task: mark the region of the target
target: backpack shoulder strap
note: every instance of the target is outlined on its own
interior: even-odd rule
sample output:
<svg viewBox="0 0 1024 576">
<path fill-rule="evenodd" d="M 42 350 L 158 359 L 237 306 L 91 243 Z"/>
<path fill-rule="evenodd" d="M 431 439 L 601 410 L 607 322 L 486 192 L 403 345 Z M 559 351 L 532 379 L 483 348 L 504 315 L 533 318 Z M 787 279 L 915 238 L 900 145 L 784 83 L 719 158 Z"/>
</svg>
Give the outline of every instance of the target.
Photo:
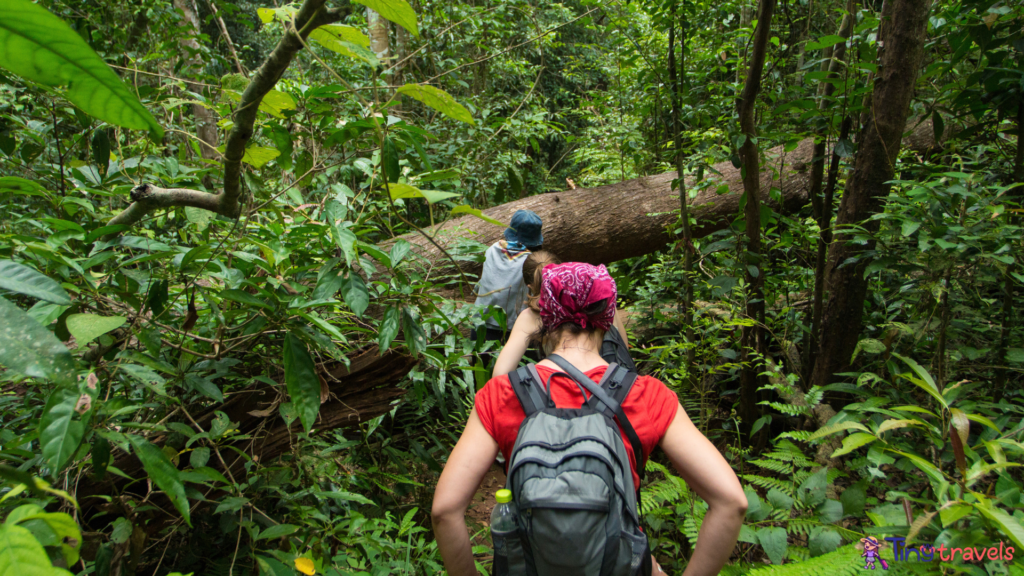
<svg viewBox="0 0 1024 576">
<path fill-rule="evenodd" d="M 527 417 L 545 408 L 548 403 L 548 397 L 542 392 L 540 379 L 534 364 L 524 366 L 509 374 L 510 383 Z"/>
<path fill-rule="evenodd" d="M 643 479 L 646 460 L 643 451 L 643 447 L 638 435 L 625 414 L 621 404 L 635 381 L 636 375 L 622 367 L 614 364 L 610 365 L 599 386 L 573 365 L 555 353 L 547 358 L 560 367 L 575 381 L 589 390 L 593 395 L 591 399 L 595 398 L 608 409 L 619 424 L 630 443 L 636 463 L 638 476 Z M 621 398 L 617 399 L 613 397 L 612 390 L 617 394 L 621 394 Z M 628 378 L 628 388 L 619 392 L 627 383 Z M 600 407 L 596 409 L 603 411 Z"/>
</svg>

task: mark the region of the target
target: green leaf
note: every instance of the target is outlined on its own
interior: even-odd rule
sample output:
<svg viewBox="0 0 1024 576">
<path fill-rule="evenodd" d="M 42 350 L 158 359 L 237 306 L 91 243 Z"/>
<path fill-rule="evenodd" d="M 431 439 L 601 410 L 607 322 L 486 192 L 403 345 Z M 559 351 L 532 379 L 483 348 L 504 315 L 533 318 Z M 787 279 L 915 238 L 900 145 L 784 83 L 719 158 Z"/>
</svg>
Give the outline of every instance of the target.
<svg viewBox="0 0 1024 576">
<path fill-rule="evenodd" d="M 207 447 L 200 447 L 192 450 L 189 461 L 190 465 L 194 468 L 200 468 L 206 466 L 210 458 L 210 449 Z"/>
<path fill-rule="evenodd" d="M 165 388 L 166 380 L 149 367 L 133 364 L 123 364 L 118 367 L 127 374 L 140 382 L 161 396 L 168 396 Z"/>
<path fill-rule="evenodd" d="M 445 192 L 425 190 L 421 190 L 408 184 L 402 183 L 389 183 L 388 188 L 392 199 L 409 198 L 423 198 L 432 204 L 450 198 L 461 196 L 462 194 Z"/>
<path fill-rule="evenodd" d="M 940 484 L 946 481 L 941 471 L 929 461 L 915 454 L 894 450 L 889 450 L 892 452 L 908 458 L 913 464 L 930 478 L 934 484 Z"/>
<path fill-rule="evenodd" d="M 1010 515 L 993 505 L 990 500 L 984 500 L 981 502 L 974 504 L 974 507 L 986 517 L 997 525 L 1002 533 L 1006 534 L 1016 545 L 1019 550 L 1024 549 L 1024 528 L 1016 518 Z"/>
<path fill-rule="evenodd" d="M 357 236 L 351 229 L 338 225 L 331 226 L 332 234 L 337 245 L 340 248 L 348 266 L 351 267 L 353 262 L 357 259 L 358 255 L 356 249 Z"/>
<path fill-rule="evenodd" d="M 399 328 L 400 311 L 393 306 L 388 306 L 384 314 L 380 327 L 378 337 L 379 354 L 382 354 L 389 349 L 391 343 L 397 335 Z"/>
<path fill-rule="evenodd" d="M 808 549 L 812 557 L 819 556 L 836 550 L 842 542 L 841 536 L 833 530 L 827 528 L 816 532 L 811 535 L 808 541 Z"/>
<path fill-rule="evenodd" d="M 355 0 L 356 2 L 365 6 L 375 11 L 384 18 L 401 26 L 410 32 L 414 36 L 418 38 L 419 36 L 415 11 L 406 0 Z"/>
<path fill-rule="evenodd" d="M 840 499 L 843 509 L 843 514 L 849 516 L 858 516 L 863 512 L 866 501 L 866 491 L 859 485 L 854 485 L 843 490 L 840 495 Z"/>
<path fill-rule="evenodd" d="M 400 175 L 400 160 L 398 150 L 393 139 L 389 136 L 385 136 L 383 146 L 381 150 L 383 170 L 388 182 L 397 182 Z"/>
<path fill-rule="evenodd" d="M 157 487 L 164 492 L 189 526 L 191 526 L 189 506 L 182 481 L 178 470 L 171 462 L 166 454 L 159 448 L 143 438 L 133 435 L 126 435 L 132 447 L 147 473 Z"/>
<path fill-rule="evenodd" d="M 353 271 L 348 273 L 347 277 L 342 284 L 342 295 L 344 300 L 356 315 L 361 318 L 369 304 L 370 297 L 367 287 L 363 278 Z"/>
<path fill-rule="evenodd" d="M 842 158 L 849 158 L 854 156 L 855 152 L 855 147 L 852 141 L 846 138 L 843 138 L 838 141 L 835 147 L 835 153 Z"/>
<path fill-rule="evenodd" d="M 292 96 L 284 92 L 276 90 L 270 90 L 263 98 L 258 109 L 278 118 L 284 118 L 284 110 L 292 110 L 296 109 L 296 104 Z M 261 148 L 261 150 L 270 150 L 267 148 Z M 276 153 L 273 157 L 277 157 Z"/>
<path fill-rule="evenodd" d="M 379 66 L 380 62 L 376 55 L 368 49 L 369 39 L 361 32 L 349 26 L 337 25 L 328 25 L 315 29 L 308 37 L 328 49 L 344 56 L 360 60 L 375 68 Z M 358 36 L 346 31 L 353 30 Z M 356 41 L 347 38 L 353 36 Z M 337 29 L 344 29 L 344 32 Z M 366 44 L 361 44 L 365 40 Z"/>
<path fill-rule="evenodd" d="M 369 38 L 360 29 L 350 26 L 338 24 L 328 24 L 315 29 L 310 35 L 311 39 L 315 33 L 320 32 L 326 33 L 342 41 L 366 48 L 370 48 L 371 42 Z"/>
<path fill-rule="evenodd" d="M 320 408 L 320 381 L 315 369 L 315 365 L 304 343 L 290 332 L 285 338 L 283 345 L 283 358 L 286 387 L 293 404 L 298 413 L 299 418 L 307 434 L 311 431 Z"/>
<path fill-rule="evenodd" d="M 55 336 L 18 307 L 0 296 L 0 364 L 10 370 L 35 378 L 49 379 L 55 382 L 68 383 L 73 381 L 75 374 L 75 364 L 70 352 Z"/>
<path fill-rule="evenodd" d="M 390 254 L 390 259 L 392 266 L 396 266 L 404 259 L 411 249 L 411 244 L 407 241 L 403 239 L 398 239 L 392 247 Z"/>
<path fill-rule="evenodd" d="M 843 439 L 842 447 L 833 452 L 830 458 L 835 458 L 849 453 L 856 449 L 873 442 L 877 440 L 876 436 L 872 434 L 863 432 L 858 432 L 848 436 Z"/>
<path fill-rule="evenodd" d="M 401 325 L 404 338 L 407 346 L 414 357 L 426 349 L 426 335 L 414 311 L 411 307 L 406 306 L 402 308 L 401 319 Z"/>
<path fill-rule="evenodd" d="M 766 527 L 758 530 L 757 535 L 759 541 L 773 564 L 781 564 L 785 557 L 786 551 L 788 547 L 787 534 L 785 529 L 776 527 Z"/>
<path fill-rule="evenodd" d="M 25 265 L 8 260 L 0 260 L 0 289 L 6 290 L 61 305 L 71 305 L 71 300 L 66 291 L 54 280 Z"/>
<path fill-rule="evenodd" d="M 838 35 L 829 35 L 819 38 L 817 42 L 810 42 L 805 46 L 805 50 L 818 50 L 838 44 L 846 41 L 846 39 Z"/>
<path fill-rule="evenodd" d="M 258 555 L 254 555 L 260 570 L 260 576 L 293 576 L 297 572 L 290 568 L 280 561 L 272 557 L 266 557 Z"/>
<path fill-rule="evenodd" d="M 948 403 L 940 393 L 931 375 L 921 366 L 914 360 L 896 353 L 892 353 L 894 357 L 898 358 L 907 364 L 918 376 L 918 378 L 905 374 L 899 375 L 916 385 L 924 390 L 939 402 L 944 408 L 948 408 Z"/>
<path fill-rule="evenodd" d="M 78 346 L 82 347 L 101 335 L 109 333 L 125 324 L 127 318 L 120 316 L 102 316 L 94 314 L 71 314 L 66 321 L 67 329 L 75 339 Z"/>
<path fill-rule="evenodd" d="M 116 544 L 122 544 L 128 542 L 129 539 L 133 530 L 133 525 L 127 518 L 121 517 L 114 521 L 110 537 L 112 542 Z"/>
<path fill-rule="evenodd" d="M 766 497 L 767 501 L 771 504 L 773 508 L 780 510 L 791 510 L 794 504 L 794 499 L 785 493 L 773 487 L 767 492 Z"/>
<path fill-rule="evenodd" d="M 163 136 L 163 130 L 157 121 L 109 67 L 74 30 L 44 8 L 27 0 L 5 0 L 0 25 L 0 65 L 17 74 L 35 82 L 51 87 L 67 85 L 66 97 L 86 113 L 112 124 L 127 128 L 149 130 L 151 137 L 158 142 Z"/>
<path fill-rule="evenodd" d="M 445 91 L 432 86 L 420 84 L 407 84 L 395 90 L 420 102 L 429 107 L 439 111 L 452 119 L 474 125 L 475 122 L 470 112 Z"/>
<path fill-rule="evenodd" d="M 1009 348 L 1006 352 L 1006 360 L 1009 362 L 1020 363 L 1024 363 L 1024 348 Z"/>
<path fill-rule="evenodd" d="M 4 576 L 47 576 L 70 575 L 67 571 L 53 567 L 48 555 L 43 547 L 28 529 L 12 524 L 5 524 L 0 527 L 0 573 Z"/>
<path fill-rule="evenodd" d="M 49 397 L 39 421 L 39 438 L 42 456 L 46 461 L 53 475 L 59 474 L 68 460 L 75 452 L 83 439 L 85 428 L 83 422 L 75 419 L 75 408 L 79 394 L 68 388 L 58 388 Z"/>
<path fill-rule="evenodd" d="M 826 500 L 826 491 L 828 483 L 827 478 L 828 467 L 822 467 L 819 471 L 808 477 L 797 489 L 797 497 L 806 506 L 812 508 L 817 506 Z"/>
<path fill-rule="evenodd" d="M 424 183 L 439 180 L 456 179 L 461 176 L 461 171 L 456 168 L 449 168 L 422 173 L 415 177 L 415 181 L 418 183 Z"/>
<path fill-rule="evenodd" d="M 270 305 L 264 301 L 249 293 L 238 289 L 225 289 L 220 294 L 220 298 L 244 304 L 266 309 L 273 309 Z"/>
<path fill-rule="evenodd" d="M 260 533 L 256 540 L 263 540 L 279 538 L 296 532 L 299 528 L 298 526 L 289 524 L 279 524 L 270 527 Z"/>
<path fill-rule="evenodd" d="M 110 163 L 110 143 L 106 128 L 101 128 L 94 131 L 91 141 L 91 149 L 94 162 L 100 172 L 105 175 Z"/>
<path fill-rule="evenodd" d="M 18 177 L 8 176 L 6 177 L 0 177 L 0 192 L 8 192 L 19 195 L 38 196 L 47 196 L 49 195 L 45 188 L 33 181 Z"/>
<path fill-rule="evenodd" d="M 69 566 L 79 561 L 79 550 L 82 544 L 82 536 L 79 527 L 73 518 L 65 513 L 55 513 L 37 512 L 23 517 L 17 521 L 22 522 L 36 520 L 43 522 L 52 532 L 60 546 L 62 555 Z"/>
<path fill-rule="evenodd" d="M 215 216 L 214 213 L 204 209 L 187 206 L 184 209 L 187 220 L 195 225 L 200 232 L 206 229 Z"/>
<path fill-rule="evenodd" d="M 481 210 L 472 207 L 468 205 L 462 205 L 454 207 L 451 211 L 452 214 L 468 214 L 495 225 L 504 228 L 505 224 L 495 219 L 485 215 Z"/>
<path fill-rule="evenodd" d="M 256 168 L 260 168 L 268 162 L 277 157 L 280 153 L 276 148 L 262 147 L 251 147 L 246 149 L 241 161 L 249 164 Z"/>
</svg>

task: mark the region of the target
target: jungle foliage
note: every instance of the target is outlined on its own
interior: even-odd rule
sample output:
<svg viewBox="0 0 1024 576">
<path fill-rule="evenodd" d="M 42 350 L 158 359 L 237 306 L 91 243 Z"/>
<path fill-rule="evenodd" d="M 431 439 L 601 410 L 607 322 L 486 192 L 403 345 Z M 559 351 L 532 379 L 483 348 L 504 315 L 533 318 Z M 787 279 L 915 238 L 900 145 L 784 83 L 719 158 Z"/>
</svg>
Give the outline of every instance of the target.
<svg viewBox="0 0 1024 576">
<path fill-rule="evenodd" d="M 602 2 L 312 0 L 286 5 L 238 0 L 111 2 L 0 0 L 0 265 L 0 575 L 436 574 L 444 572 L 427 517 L 434 485 L 488 372 L 486 355 L 495 345 L 469 336 L 489 313 L 471 304 L 472 272 L 487 247 L 470 237 L 432 261 L 401 235 L 429 238 L 435 224 L 466 214 L 494 222 L 481 210 L 532 196 L 681 170 L 698 184 L 677 194 L 730 190 L 712 168 L 717 161 L 743 165 L 756 153 L 762 173 L 816 180 L 809 205 L 798 211 L 780 209 L 778 182 L 742 199 L 733 226 L 700 238 L 689 231 L 700 223 L 682 214 L 661 251 L 611 264 L 641 368 L 673 387 L 693 421 L 726 455 L 746 488 L 750 510 L 726 574 L 845 574 L 860 571 L 860 538 L 902 536 L 910 546 L 985 548 L 1003 541 L 1024 557 L 1024 326 L 1024 227 L 1024 6 L 998 0 L 931 1 L 905 131 L 931 126 L 931 145 L 902 147 L 876 209 L 863 221 L 837 227 L 834 218 L 858 191 L 845 188 L 874 118 L 891 13 L 910 1 L 643 0 Z M 657 455 L 648 465 L 642 512 L 653 551 L 669 574 L 684 571 L 708 506 Z M 986 576 L 1024 573 L 1020 560 L 896 561 L 891 548 L 884 555 L 894 572 Z M 829 358 L 828 306 L 852 307 L 859 322 L 852 352 Z M 825 280 L 844 267 L 868 283 L 863 299 L 839 303 Z M 756 58 L 765 58 L 753 109 L 756 134 L 742 129 L 740 100 Z M 775 145 L 791 152 L 807 136 L 821 143 L 813 165 L 792 165 L 764 153 Z M 473 522 L 479 569 L 491 569 L 486 526 Z M 826 257 L 839 244 L 854 255 L 829 268 Z M 822 362 L 843 367 L 818 382 Z"/>
</svg>

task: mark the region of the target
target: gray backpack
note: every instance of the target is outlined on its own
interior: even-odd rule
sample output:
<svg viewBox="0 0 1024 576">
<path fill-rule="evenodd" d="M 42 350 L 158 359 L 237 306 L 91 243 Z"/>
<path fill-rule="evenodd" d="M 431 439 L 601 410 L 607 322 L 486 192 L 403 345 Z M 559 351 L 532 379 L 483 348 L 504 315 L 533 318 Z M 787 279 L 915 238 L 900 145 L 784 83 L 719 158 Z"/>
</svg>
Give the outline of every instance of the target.
<svg viewBox="0 0 1024 576">
<path fill-rule="evenodd" d="M 511 490 L 518 513 L 516 534 L 495 535 L 495 574 L 499 576 L 635 576 L 648 567 L 649 549 L 646 535 L 639 529 L 639 490 L 634 491 L 630 462 L 618 427 L 627 434 L 636 456 L 640 475 L 644 468 L 642 445 L 620 406 L 638 375 L 612 363 L 599 385 L 558 355 L 549 358 L 566 372 L 552 375 L 573 380 L 587 399 L 580 409 L 557 408 L 548 394 L 550 382 L 542 382 L 533 363 L 509 375 L 512 386 L 526 414 L 508 463 L 506 487 Z"/>
</svg>

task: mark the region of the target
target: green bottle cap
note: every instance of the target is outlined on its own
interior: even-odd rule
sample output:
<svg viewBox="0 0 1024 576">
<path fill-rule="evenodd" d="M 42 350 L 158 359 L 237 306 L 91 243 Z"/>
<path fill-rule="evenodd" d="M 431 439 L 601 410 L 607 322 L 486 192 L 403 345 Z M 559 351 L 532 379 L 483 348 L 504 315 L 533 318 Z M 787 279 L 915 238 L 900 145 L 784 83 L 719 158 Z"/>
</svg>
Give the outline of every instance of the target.
<svg viewBox="0 0 1024 576">
<path fill-rule="evenodd" d="M 511 502 L 512 498 L 512 494 L 510 490 L 506 489 L 501 489 L 496 492 L 496 499 L 497 503 L 506 503 Z"/>
</svg>

